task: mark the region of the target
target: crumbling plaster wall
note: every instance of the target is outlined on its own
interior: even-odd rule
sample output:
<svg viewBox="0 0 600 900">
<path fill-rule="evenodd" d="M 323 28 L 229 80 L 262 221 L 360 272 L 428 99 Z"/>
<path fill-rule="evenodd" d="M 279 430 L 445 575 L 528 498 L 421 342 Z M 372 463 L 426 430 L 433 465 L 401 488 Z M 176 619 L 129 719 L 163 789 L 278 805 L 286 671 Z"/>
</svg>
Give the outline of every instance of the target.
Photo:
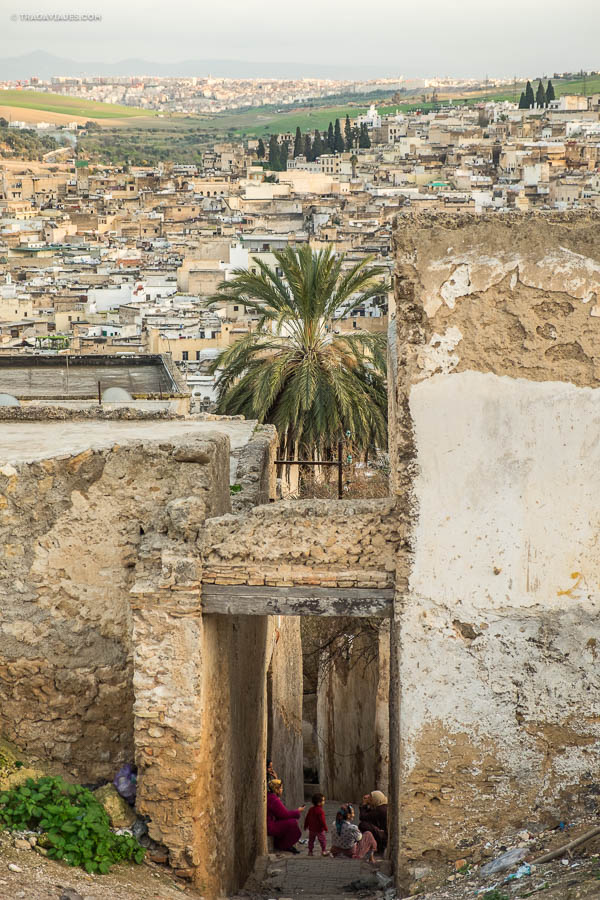
<svg viewBox="0 0 600 900">
<path fill-rule="evenodd" d="M 321 658 L 318 677 L 316 723 L 320 784 L 327 797 L 348 799 L 357 801 L 372 790 L 378 789 L 387 794 L 389 770 L 389 621 L 381 621 L 379 630 L 363 631 L 348 645 L 347 652 Z"/>
<path fill-rule="evenodd" d="M 400 761 L 391 791 L 400 816 L 394 853 L 400 860 L 454 852 L 458 842 L 514 825 L 595 809 L 600 777 L 600 680 L 597 673 L 599 570 L 597 495 L 600 488 L 600 322 L 597 305 L 600 276 L 599 214 L 410 217 L 398 219 L 394 235 L 397 260 L 392 452 L 394 485 L 412 540 L 408 591 L 398 593 L 392 635 L 393 755 Z"/>
<path fill-rule="evenodd" d="M 268 670 L 268 755 L 272 758 L 274 767 L 284 784 L 284 801 L 289 808 L 296 808 L 304 802 L 303 751 L 302 721 L 303 717 L 303 663 L 300 616 L 276 616 L 270 617 L 273 624 L 271 643 L 272 652 Z"/>
</svg>

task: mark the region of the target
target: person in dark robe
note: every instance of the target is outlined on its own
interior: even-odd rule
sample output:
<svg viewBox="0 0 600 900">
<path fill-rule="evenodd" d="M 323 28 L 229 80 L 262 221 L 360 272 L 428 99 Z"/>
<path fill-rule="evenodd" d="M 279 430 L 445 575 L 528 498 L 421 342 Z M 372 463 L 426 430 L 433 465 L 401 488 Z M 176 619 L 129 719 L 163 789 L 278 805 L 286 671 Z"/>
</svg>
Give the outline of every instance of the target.
<svg viewBox="0 0 600 900">
<path fill-rule="evenodd" d="M 370 832 L 376 840 L 378 853 L 382 854 L 386 849 L 388 841 L 388 823 L 387 819 L 388 805 L 387 797 L 380 791 L 376 790 L 367 795 L 363 799 L 363 803 L 360 807 L 358 827 L 362 833 Z"/>
<path fill-rule="evenodd" d="M 295 810 L 288 810 L 282 802 L 283 785 L 280 779 L 271 779 L 268 784 L 267 805 L 267 835 L 274 837 L 274 846 L 276 850 L 287 851 L 297 854 L 301 852 L 295 845 L 301 836 L 301 831 L 297 823 L 306 806 L 302 806 Z"/>
</svg>

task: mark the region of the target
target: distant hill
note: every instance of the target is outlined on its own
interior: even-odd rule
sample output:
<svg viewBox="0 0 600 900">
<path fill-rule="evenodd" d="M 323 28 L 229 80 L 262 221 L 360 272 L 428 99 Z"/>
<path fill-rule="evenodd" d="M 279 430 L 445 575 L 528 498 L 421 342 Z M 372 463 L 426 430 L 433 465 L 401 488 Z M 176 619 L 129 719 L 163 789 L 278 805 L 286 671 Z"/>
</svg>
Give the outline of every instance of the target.
<svg viewBox="0 0 600 900">
<path fill-rule="evenodd" d="M 140 59 L 127 59 L 113 63 L 88 61 L 84 62 L 58 57 L 43 51 L 35 51 L 22 56 L 0 59 L 0 80 L 13 80 L 26 79 L 35 76 L 45 79 L 55 76 L 120 75 L 176 77 L 207 76 L 241 78 L 290 78 L 313 77 L 362 80 L 380 77 L 394 77 L 395 73 L 383 66 L 368 66 L 338 65 L 285 62 L 256 62 L 212 59 L 198 60 L 185 60 L 174 63 L 151 61 Z"/>
</svg>

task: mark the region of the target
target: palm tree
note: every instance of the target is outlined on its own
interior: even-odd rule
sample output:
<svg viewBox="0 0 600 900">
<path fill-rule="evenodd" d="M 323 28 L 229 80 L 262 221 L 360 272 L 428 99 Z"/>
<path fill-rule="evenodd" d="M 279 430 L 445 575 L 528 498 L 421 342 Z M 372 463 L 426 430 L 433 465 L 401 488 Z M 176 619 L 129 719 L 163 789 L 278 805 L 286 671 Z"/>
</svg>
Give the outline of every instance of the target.
<svg viewBox="0 0 600 900">
<path fill-rule="evenodd" d="M 385 266 L 370 265 L 372 258 L 365 258 L 345 270 L 343 255 L 336 256 L 331 249 L 313 253 L 307 245 L 297 249 L 288 248 L 275 254 L 277 270 L 257 258 L 257 273 L 237 268 L 231 281 L 222 282 L 209 304 L 242 303 L 248 311 L 259 314 L 258 328 L 226 349 L 211 363 L 211 371 L 217 374 L 217 411 L 223 414 L 242 414 L 276 426 L 280 440 L 280 451 L 285 458 L 323 460 L 333 455 L 336 444 L 347 436 L 356 450 L 387 446 L 386 336 L 364 332 L 338 333 L 335 323 L 364 303 L 387 291 Z"/>
</svg>

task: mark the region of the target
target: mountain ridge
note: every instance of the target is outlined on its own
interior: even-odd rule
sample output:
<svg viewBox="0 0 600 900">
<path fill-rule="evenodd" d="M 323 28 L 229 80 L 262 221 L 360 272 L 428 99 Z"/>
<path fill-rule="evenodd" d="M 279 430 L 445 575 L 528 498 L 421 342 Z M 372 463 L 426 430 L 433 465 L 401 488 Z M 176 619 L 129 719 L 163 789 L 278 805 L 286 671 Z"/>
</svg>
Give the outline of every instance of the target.
<svg viewBox="0 0 600 900">
<path fill-rule="evenodd" d="M 282 79 L 309 78 L 329 78 L 335 80 L 364 80 L 382 77 L 395 77 L 387 68 L 379 66 L 355 66 L 312 63 L 278 62 L 267 61 L 261 62 L 222 59 L 184 60 L 177 62 L 152 62 L 142 59 L 131 58 L 113 62 L 84 62 L 53 55 L 45 51 L 37 50 L 21 56 L 0 58 L 0 80 L 16 80 L 37 77 L 44 79 L 52 77 L 109 76 L 201 77 L 213 76 L 220 78 L 278 78 Z"/>
</svg>

